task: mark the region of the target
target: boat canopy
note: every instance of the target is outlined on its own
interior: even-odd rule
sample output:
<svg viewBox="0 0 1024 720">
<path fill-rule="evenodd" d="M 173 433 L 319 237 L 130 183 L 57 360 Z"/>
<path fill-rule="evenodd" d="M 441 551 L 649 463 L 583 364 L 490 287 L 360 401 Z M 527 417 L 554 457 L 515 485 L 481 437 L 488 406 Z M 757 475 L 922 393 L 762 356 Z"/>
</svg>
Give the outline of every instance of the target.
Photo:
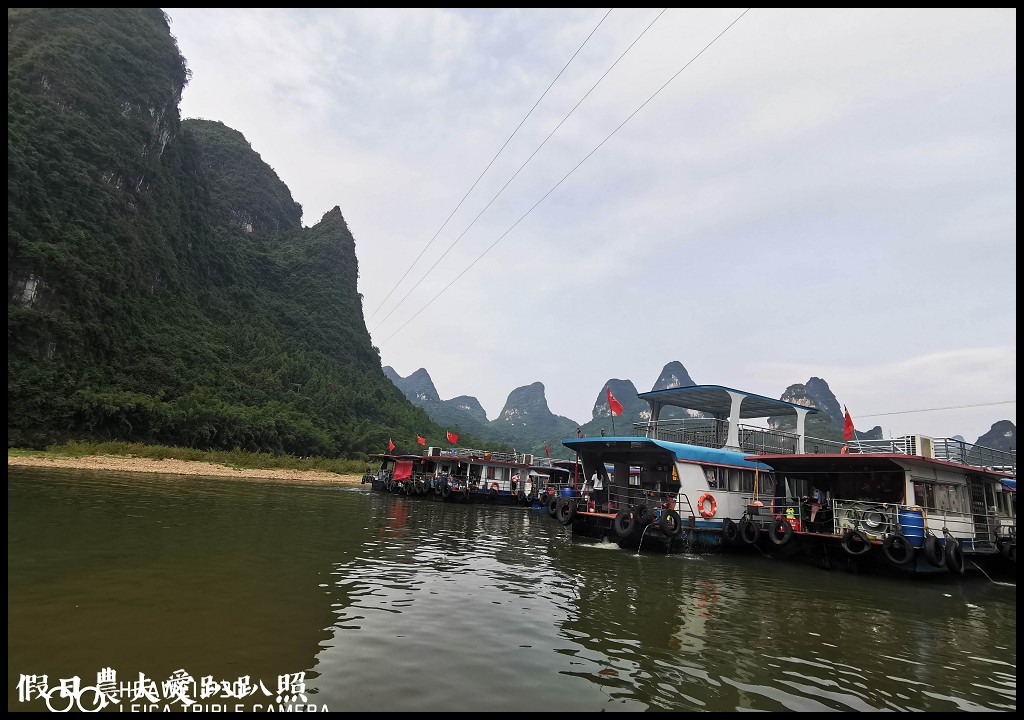
<svg viewBox="0 0 1024 720">
<path fill-rule="evenodd" d="M 569 468 L 558 466 L 542 466 L 534 465 L 529 467 L 529 475 L 542 475 L 549 476 L 553 474 L 566 475 L 571 474 L 572 470 Z"/>
<path fill-rule="evenodd" d="M 732 408 L 733 394 L 743 395 L 739 419 L 764 418 L 793 413 L 797 409 L 811 413 L 817 413 L 817 409 L 718 385 L 695 385 L 640 393 L 637 397 L 652 404 L 669 405 L 708 413 L 719 418 L 729 417 Z"/>
<path fill-rule="evenodd" d="M 621 462 L 635 465 L 644 461 L 664 461 L 666 452 L 671 453 L 674 460 L 689 462 L 706 463 L 771 471 L 770 467 L 763 463 L 745 458 L 742 453 L 721 449 L 698 446 L 650 438 L 620 436 L 616 437 L 572 438 L 563 440 L 563 445 L 582 454 L 597 454 L 601 462 Z"/>
<path fill-rule="evenodd" d="M 951 468 L 991 480 L 1000 480 L 1005 484 L 1008 480 L 1003 473 L 976 467 L 967 468 L 950 462 L 913 455 L 894 453 L 806 454 L 762 455 L 748 456 L 748 459 L 756 458 L 779 472 L 791 475 L 808 474 L 888 472 L 886 471 L 902 470 L 909 464 Z"/>
</svg>

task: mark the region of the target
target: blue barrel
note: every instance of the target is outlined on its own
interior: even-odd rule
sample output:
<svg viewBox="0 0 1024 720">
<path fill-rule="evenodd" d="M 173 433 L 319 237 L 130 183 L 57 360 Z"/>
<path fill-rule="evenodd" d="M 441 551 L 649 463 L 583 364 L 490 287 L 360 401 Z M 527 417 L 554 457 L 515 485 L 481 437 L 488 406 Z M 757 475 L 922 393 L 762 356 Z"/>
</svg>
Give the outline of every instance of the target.
<svg viewBox="0 0 1024 720">
<path fill-rule="evenodd" d="M 562 497 L 574 497 L 575 491 L 571 488 L 567 487 L 562 489 L 561 493 Z"/>
<path fill-rule="evenodd" d="M 900 508 L 898 513 L 900 526 L 904 535 L 911 540 L 911 545 L 918 546 L 922 542 L 925 536 L 925 527 L 923 509 L 916 507 Z"/>
</svg>

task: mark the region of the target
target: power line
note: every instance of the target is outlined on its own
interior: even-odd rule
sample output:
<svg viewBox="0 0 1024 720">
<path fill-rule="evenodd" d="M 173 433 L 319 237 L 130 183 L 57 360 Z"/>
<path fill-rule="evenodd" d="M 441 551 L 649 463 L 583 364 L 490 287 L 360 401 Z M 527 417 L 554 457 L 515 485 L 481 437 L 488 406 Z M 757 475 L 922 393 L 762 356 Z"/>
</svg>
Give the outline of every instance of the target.
<svg viewBox="0 0 1024 720">
<path fill-rule="evenodd" d="M 666 7 L 657 15 L 607 69 L 552 130 L 540 144 L 520 166 L 455 240 L 451 243 L 437 260 L 424 272 L 420 278 L 394 306 L 388 314 L 372 328 L 371 332 L 385 322 L 402 304 L 429 275 L 432 270 L 440 263 L 512 182 L 574 112 L 622 59 L 636 44 L 666 11 Z"/>
<path fill-rule="evenodd" d="M 985 407 L 1015 403 L 1015 400 L 1009 400 L 986 403 L 982 403 L 965 405 L 923 409 L 898 411 L 861 415 L 855 416 L 858 418 L 872 418 L 886 416 L 926 412 L 963 409 L 979 407 Z"/>
<path fill-rule="evenodd" d="M 383 306 L 445 227 L 464 202 L 469 195 L 526 121 L 567 68 L 612 11 L 609 9 L 569 59 L 514 130 L 467 191 L 457 205 L 431 239 L 420 252 L 368 319 L 372 319 Z"/>
<path fill-rule="evenodd" d="M 688 67 L 740 20 L 751 8 L 747 8 L 722 31 L 666 81 L 649 97 L 628 116 L 594 148 L 570 170 L 551 188 L 475 259 L 411 317 L 383 341 L 379 344 L 385 344 L 435 301 L 492 249 L 584 163 L 627 123 L 684 71 Z"/>
</svg>

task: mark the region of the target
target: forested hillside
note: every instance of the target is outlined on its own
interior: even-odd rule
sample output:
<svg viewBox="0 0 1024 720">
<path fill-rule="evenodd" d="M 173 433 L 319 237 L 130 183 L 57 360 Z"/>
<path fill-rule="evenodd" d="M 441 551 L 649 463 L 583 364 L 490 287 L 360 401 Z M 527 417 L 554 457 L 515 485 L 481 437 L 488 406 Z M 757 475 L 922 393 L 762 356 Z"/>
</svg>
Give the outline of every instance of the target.
<svg viewBox="0 0 1024 720">
<path fill-rule="evenodd" d="M 285 185 L 239 133 L 217 122 L 179 119 L 178 103 L 190 75 L 160 9 L 9 9 L 8 445 L 42 445 L 71 438 L 140 440 L 193 447 L 352 456 L 386 449 L 388 438 L 414 438 L 418 434 L 437 444 L 445 435 L 384 376 L 363 320 L 354 240 L 338 207 L 309 229 L 301 226 L 302 211 Z"/>
</svg>

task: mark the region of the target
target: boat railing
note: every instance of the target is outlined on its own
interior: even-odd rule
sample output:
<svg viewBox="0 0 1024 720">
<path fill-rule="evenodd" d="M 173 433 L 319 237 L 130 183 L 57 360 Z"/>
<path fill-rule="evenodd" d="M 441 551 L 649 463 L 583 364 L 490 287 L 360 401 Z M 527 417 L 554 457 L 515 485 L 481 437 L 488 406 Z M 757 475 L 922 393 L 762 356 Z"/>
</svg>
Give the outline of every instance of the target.
<svg viewBox="0 0 1024 720">
<path fill-rule="evenodd" d="M 534 466 L 545 467 L 572 466 L 575 462 L 574 460 L 557 458 L 539 457 L 535 457 L 533 461 Z"/>
<path fill-rule="evenodd" d="M 717 449 L 725 447 L 728 439 L 729 422 L 712 418 L 685 418 L 687 419 L 640 422 L 633 425 L 633 436 L 642 437 Z M 794 433 L 741 424 L 737 426 L 738 432 L 739 450 L 752 454 L 797 454 L 799 446 L 799 436 Z M 828 452 L 829 441 L 819 440 L 817 452 Z M 836 444 L 834 452 L 838 452 L 840 446 Z"/>
<path fill-rule="evenodd" d="M 969 541 L 971 550 L 992 544 L 1005 537 L 1015 537 L 1016 526 L 1014 520 L 999 517 L 995 512 L 967 512 L 858 499 L 840 499 L 836 498 L 817 505 L 805 499 L 799 501 L 774 499 L 761 506 L 747 505 L 747 514 L 761 529 L 769 529 L 779 518 L 786 518 L 797 532 L 828 534 L 840 536 L 850 530 L 862 532 L 869 540 L 880 542 L 890 535 L 898 532 L 910 538 L 913 544 L 918 545 L 929 533 L 941 537 L 947 535 Z"/>
<path fill-rule="evenodd" d="M 658 492 L 645 487 L 613 485 L 608 488 L 607 500 L 608 504 L 606 508 L 599 508 L 599 511 L 606 511 L 610 513 L 618 513 L 621 509 L 639 511 L 644 508 L 652 514 L 655 508 L 667 505 L 671 508 L 674 504 L 675 495 L 665 492 Z"/>
<path fill-rule="evenodd" d="M 951 438 L 935 438 L 933 445 L 935 458 L 942 460 L 1016 474 L 1016 452 L 1000 450 Z"/>
<path fill-rule="evenodd" d="M 562 491 L 569 488 L 573 488 L 572 481 L 562 481 L 544 476 L 531 476 L 522 487 L 522 492 L 529 497 L 547 500 L 554 497 L 562 497 Z"/>
<path fill-rule="evenodd" d="M 633 424 L 633 436 L 712 448 L 721 448 L 727 441 L 729 422 L 712 418 L 685 418 L 683 419 L 641 422 Z"/>
<path fill-rule="evenodd" d="M 793 433 L 745 425 L 739 425 L 739 443 L 741 451 L 753 454 L 797 454 L 799 446 L 799 436 Z"/>
<path fill-rule="evenodd" d="M 845 452 L 871 454 L 897 454 L 919 456 L 1012 474 L 1016 474 L 1016 452 L 995 449 L 953 438 L 933 438 L 917 435 L 911 435 L 885 440 L 853 440 L 846 442 L 808 436 L 804 438 L 804 452 L 810 454 L 837 454 Z M 677 420 L 664 420 L 633 423 L 633 436 L 642 437 L 711 448 L 723 448 L 728 438 L 729 421 L 707 418 L 686 418 Z M 739 450 L 752 454 L 798 454 L 800 446 L 799 434 L 747 425 L 738 425 Z"/>
<path fill-rule="evenodd" d="M 457 448 L 444 448 L 436 450 L 439 456 L 452 457 L 463 459 L 489 461 L 509 463 L 524 463 L 526 459 L 525 455 L 515 453 L 496 451 L 491 451 L 467 448 L 455 447 Z"/>
<path fill-rule="evenodd" d="M 808 436 L 805 439 L 805 453 L 810 454 L 840 454 L 844 445 L 849 444 L 839 441 Z"/>
<path fill-rule="evenodd" d="M 1012 451 L 1005 451 L 970 443 L 953 438 L 926 438 L 914 435 L 890 439 L 852 441 L 847 444 L 849 452 L 873 454 L 884 453 L 919 456 L 1002 472 L 1016 474 L 1016 453 Z"/>
</svg>

